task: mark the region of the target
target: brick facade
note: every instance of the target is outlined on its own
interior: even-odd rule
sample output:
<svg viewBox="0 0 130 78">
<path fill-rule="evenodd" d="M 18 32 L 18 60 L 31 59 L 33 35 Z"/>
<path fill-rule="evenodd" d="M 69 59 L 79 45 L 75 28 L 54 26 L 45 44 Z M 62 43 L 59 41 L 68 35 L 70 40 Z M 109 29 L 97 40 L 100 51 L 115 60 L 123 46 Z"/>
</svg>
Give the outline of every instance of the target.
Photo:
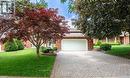
<svg viewBox="0 0 130 78">
<path fill-rule="evenodd" d="M 61 39 L 60 39 L 56 41 L 56 43 L 55 47 L 57 47 L 59 51 L 60 49 L 61 51 Z"/>
<path fill-rule="evenodd" d="M 23 42 L 25 47 L 27 48 L 31 48 L 32 46 L 31 42 L 30 41 L 27 41 Z"/>
<path fill-rule="evenodd" d="M 129 37 L 127 36 L 125 37 L 120 37 L 120 40 L 121 44 L 129 44 Z"/>
<path fill-rule="evenodd" d="M 105 39 L 107 38 L 102 39 L 101 41 L 105 43 L 110 42 L 110 43 L 119 42 L 122 44 L 129 44 L 129 37 L 127 36 L 121 36 L 119 37 L 118 37 L 114 38 L 116 37 Z M 93 40 L 94 42 L 95 45 L 98 41 L 98 39 L 95 39 Z"/>
<path fill-rule="evenodd" d="M 93 39 L 88 39 L 88 49 L 89 51 L 93 50 L 93 44 L 94 46 Z"/>
<path fill-rule="evenodd" d="M 66 38 L 62 38 L 65 39 L 86 39 L 87 41 L 87 43 L 86 43 L 88 46 L 88 50 L 92 50 L 93 48 L 93 40 L 92 39 L 88 39 L 84 37 L 83 38 L 81 37 L 76 37 L 78 38 L 73 37 L 70 37 Z M 61 49 L 61 40 L 63 39 L 60 39 L 56 41 L 55 47 L 57 47 L 60 51 Z M 32 44 L 28 41 L 24 42 L 23 42 L 25 47 L 27 48 L 31 48 L 32 46 Z M 0 42 L 1 48 L 1 50 L 4 50 L 3 44 L 1 43 Z"/>
<path fill-rule="evenodd" d="M 85 37 L 76 37 L 78 38 L 74 37 L 66 37 L 68 38 L 64 37 L 63 39 L 85 39 L 87 40 L 87 43 L 85 43 L 89 46 L 87 47 L 89 51 L 93 50 L 93 39 L 89 39 Z M 61 49 L 61 41 L 62 39 L 60 39 L 56 41 L 56 46 L 60 51 Z"/>
</svg>

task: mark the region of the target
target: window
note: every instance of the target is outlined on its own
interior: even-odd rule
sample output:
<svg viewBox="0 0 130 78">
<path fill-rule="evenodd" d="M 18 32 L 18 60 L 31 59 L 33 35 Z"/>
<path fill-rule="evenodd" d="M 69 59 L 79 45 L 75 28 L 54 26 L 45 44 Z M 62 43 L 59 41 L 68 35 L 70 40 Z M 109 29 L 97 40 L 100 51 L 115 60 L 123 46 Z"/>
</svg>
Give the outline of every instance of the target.
<svg viewBox="0 0 130 78">
<path fill-rule="evenodd" d="M 14 10 L 14 2 L 11 0 L 1 0 L 0 3 L 0 15 L 2 15 L 13 14 Z"/>
</svg>

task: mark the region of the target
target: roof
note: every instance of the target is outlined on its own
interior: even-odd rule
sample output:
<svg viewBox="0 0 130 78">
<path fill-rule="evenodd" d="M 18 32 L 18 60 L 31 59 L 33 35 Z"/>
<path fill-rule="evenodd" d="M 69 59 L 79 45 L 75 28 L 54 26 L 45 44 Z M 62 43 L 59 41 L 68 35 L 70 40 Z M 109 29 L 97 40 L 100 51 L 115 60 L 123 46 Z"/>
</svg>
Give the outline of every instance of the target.
<svg viewBox="0 0 130 78">
<path fill-rule="evenodd" d="M 127 32 L 122 32 L 120 36 L 120 37 L 129 36 L 129 33 Z"/>
<path fill-rule="evenodd" d="M 75 38 L 73 37 L 78 38 L 85 38 L 86 37 L 81 31 L 74 28 L 70 28 L 69 32 L 65 34 L 64 38 L 71 38 L 69 37 Z"/>
<path fill-rule="evenodd" d="M 81 33 L 69 33 L 65 34 L 65 37 L 83 37 L 85 36 Z"/>
<path fill-rule="evenodd" d="M 72 33 L 83 33 L 79 30 L 74 28 L 70 28 L 69 32 Z"/>
</svg>

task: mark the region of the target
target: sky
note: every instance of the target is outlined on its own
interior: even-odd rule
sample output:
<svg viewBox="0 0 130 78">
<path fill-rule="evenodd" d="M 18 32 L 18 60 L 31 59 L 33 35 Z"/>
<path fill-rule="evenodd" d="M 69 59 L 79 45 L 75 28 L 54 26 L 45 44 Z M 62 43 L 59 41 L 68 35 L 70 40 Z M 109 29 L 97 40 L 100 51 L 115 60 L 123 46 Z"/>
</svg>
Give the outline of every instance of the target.
<svg viewBox="0 0 130 78">
<path fill-rule="evenodd" d="M 48 2 L 48 7 L 52 7 L 50 8 L 54 7 L 52 8 L 58 8 L 59 14 L 65 17 L 67 18 L 65 19 L 70 19 L 74 17 L 74 14 L 73 14 L 68 11 L 69 9 L 68 10 L 68 5 L 69 4 L 65 3 L 64 4 L 59 1 L 61 0 L 46 0 L 47 4 Z"/>
<path fill-rule="evenodd" d="M 72 24 L 71 19 L 75 18 L 75 14 L 69 12 L 68 5 L 69 4 L 65 3 L 64 4 L 59 1 L 61 0 L 46 0 L 47 4 L 48 2 L 48 7 L 51 8 L 58 8 L 59 15 L 61 15 L 65 17 L 68 22 L 68 24 L 70 27 L 70 28 L 74 29 L 75 28 Z"/>
<path fill-rule="evenodd" d="M 48 8 L 58 8 L 59 15 L 65 16 L 64 17 L 68 20 L 69 20 L 73 18 L 75 18 L 75 14 L 71 13 L 67 10 L 70 10 L 68 9 L 68 5 L 69 4 L 65 3 L 64 4 L 59 1 L 61 0 L 45 0 L 48 4 Z M 36 0 L 30 0 L 34 2 Z"/>
</svg>

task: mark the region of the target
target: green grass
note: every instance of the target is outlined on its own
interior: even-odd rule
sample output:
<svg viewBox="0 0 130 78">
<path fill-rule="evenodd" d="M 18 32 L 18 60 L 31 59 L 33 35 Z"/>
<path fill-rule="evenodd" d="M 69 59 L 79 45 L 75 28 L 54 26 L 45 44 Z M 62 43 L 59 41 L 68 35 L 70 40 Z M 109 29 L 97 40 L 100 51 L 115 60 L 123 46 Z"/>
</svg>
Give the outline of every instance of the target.
<svg viewBox="0 0 130 78">
<path fill-rule="evenodd" d="M 122 57 L 127 58 L 129 58 L 130 60 L 130 45 L 118 45 L 116 46 L 112 46 L 112 50 L 108 51 L 107 54 L 109 54 Z"/>
<path fill-rule="evenodd" d="M 96 49 L 100 48 L 100 46 L 94 46 L 95 50 Z"/>
<path fill-rule="evenodd" d="M 14 52 L 8 52 L 0 53 L 0 76 L 15 76 L 30 77 L 50 77 L 50 76 L 53 66 L 55 60 L 55 56 L 42 56 L 38 59 L 35 53 L 35 50 L 33 49 L 27 49 L 23 50 Z"/>
</svg>

